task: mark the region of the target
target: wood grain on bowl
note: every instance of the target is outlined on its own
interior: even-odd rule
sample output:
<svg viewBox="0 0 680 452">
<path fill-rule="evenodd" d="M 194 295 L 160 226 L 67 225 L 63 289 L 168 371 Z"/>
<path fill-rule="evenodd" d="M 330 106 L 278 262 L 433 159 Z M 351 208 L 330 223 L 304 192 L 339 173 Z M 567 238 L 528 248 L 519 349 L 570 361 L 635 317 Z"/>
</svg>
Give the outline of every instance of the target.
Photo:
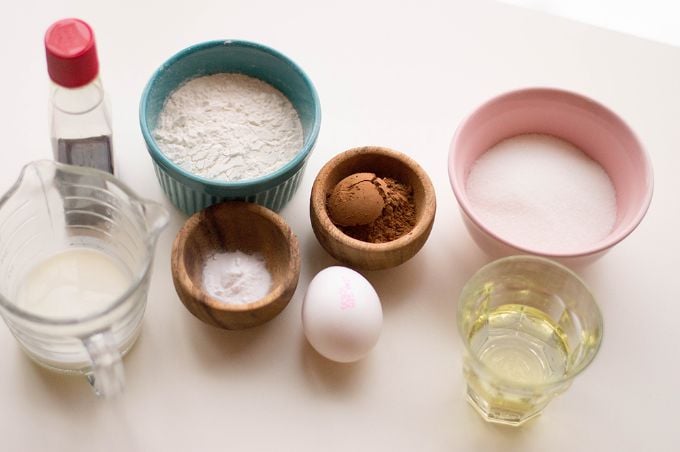
<svg viewBox="0 0 680 452">
<path fill-rule="evenodd" d="M 313 231 L 322 247 L 335 258 L 342 263 L 357 269 L 368 270 L 376 270 L 389 268 L 402 264 L 416 254 L 427 241 L 433 224 L 436 210 L 436 201 L 434 188 L 427 173 L 412 159 L 404 154 L 387 148 L 370 146 L 351 149 L 335 156 L 320 170 L 313 184 L 310 200 L 310 217 Z M 411 231 L 392 241 L 383 243 L 371 243 L 358 240 L 347 235 L 331 221 L 327 209 L 327 196 L 339 181 L 352 174 L 367 172 L 374 173 L 380 177 L 389 177 L 412 186 L 416 212 L 416 223 Z"/>
<path fill-rule="evenodd" d="M 192 314 L 201 320 L 214 326 L 227 329 L 241 329 L 256 326 L 273 318 L 285 308 L 295 292 L 300 272 L 300 256 L 297 238 L 283 218 L 267 208 L 255 204 L 240 202 L 225 202 L 214 205 L 191 216 L 178 233 L 173 245 L 171 263 L 173 281 L 180 300 Z M 236 250 L 251 254 L 257 252 L 264 256 L 268 270 L 272 277 L 272 288 L 264 298 L 245 304 L 224 303 L 208 295 L 202 287 L 202 272 L 206 259 L 217 253 Z"/>
</svg>

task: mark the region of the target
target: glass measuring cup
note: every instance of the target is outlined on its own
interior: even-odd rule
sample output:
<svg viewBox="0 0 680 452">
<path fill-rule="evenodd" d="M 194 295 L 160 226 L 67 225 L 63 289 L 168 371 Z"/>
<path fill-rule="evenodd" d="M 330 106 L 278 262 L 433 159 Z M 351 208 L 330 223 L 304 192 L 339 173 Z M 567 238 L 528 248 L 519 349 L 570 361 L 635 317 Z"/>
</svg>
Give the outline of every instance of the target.
<svg viewBox="0 0 680 452">
<path fill-rule="evenodd" d="M 168 221 L 168 212 L 159 204 L 139 198 L 126 186 L 108 173 L 92 169 L 60 164 L 53 161 L 44 160 L 30 163 L 24 167 L 18 180 L 0 200 L 0 312 L 12 333 L 26 353 L 40 365 L 61 372 L 85 375 L 99 396 L 111 397 L 123 389 L 124 379 L 121 357 L 132 347 L 139 333 L 145 307 L 156 240 Z M 88 272 L 88 288 L 68 287 L 59 300 L 50 299 L 51 305 L 35 304 L 23 295 L 28 290 L 42 290 L 41 294 L 54 294 L 53 289 L 35 275 L 52 275 L 52 283 L 70 278 L 74 272 L 74 258 L 79 269 Z M 89 303 L 96 293 L 97 285 L 106 283 L 112 268 L 119 272 L 115 295 Z M 97 258 L 77 263 L 78 258 L 91 255 Z M 65 310 L 56 310 L 53 302 L 62 303 Z M 62 265 L 54 267 L 54 258 Z M 58 256 L 67 256 L 70 261 L 64 260 Z"/>
<path fill-rule="evenodd" d="M 567 390 L 576 375 L 585 369 L 597 354 L 602 338 L 603 324 L 601 314 L 592 294 L 581 279 L 569 269 L 555 262 L 535 256 L 512 256 L 497 260 L 484 266 L 467 282 L 460 296 L 458 310 L 458 327 L 465 346 L 464 367 L 468 400 L 487 421 L 517 426 L 538 415 L 555 396 Z"/>
</svg>

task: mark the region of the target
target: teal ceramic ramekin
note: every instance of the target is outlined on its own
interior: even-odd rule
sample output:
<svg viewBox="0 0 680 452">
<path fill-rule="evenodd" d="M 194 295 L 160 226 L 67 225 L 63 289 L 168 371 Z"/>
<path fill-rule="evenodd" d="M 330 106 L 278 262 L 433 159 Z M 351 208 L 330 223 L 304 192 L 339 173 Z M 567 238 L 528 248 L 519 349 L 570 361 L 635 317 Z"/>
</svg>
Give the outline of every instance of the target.
<svg viewBox="0 0 680 452">
<path fill-rule="evenodd" d="M 268 47 L 252 42 L 232 40 L 221 40 L 201 43 L 187 48 L 177 53 L 157 69 L 144 89 L 140 104 L 140 125 L 147 148 L 153 162 L 156 175 L 163 190 L 175 206 L 188 215 L 216 203 L 227 200 L 238 200 L 257 203 L 276 211 L 280 210 L 292 197 L 296 191 L 303 175 L 307 160 L 314 146 L 319 132 L 321 116 L 319 100 L 315 88 L 304 72 L 293 62 L 282 54 Z M 298 112 L 304 132 L 303 146 L 293 159 L 277 170 L 262 177 L 231 182 L 209 179 L 192 174 L 174 163 L 160 150 L 153 136 L 159 114 L 167 97 L 177 88 L 189 79 L 223 72 L 236 72 L 263 80 L 278 89 L 287 97 Z"/>
</svg>

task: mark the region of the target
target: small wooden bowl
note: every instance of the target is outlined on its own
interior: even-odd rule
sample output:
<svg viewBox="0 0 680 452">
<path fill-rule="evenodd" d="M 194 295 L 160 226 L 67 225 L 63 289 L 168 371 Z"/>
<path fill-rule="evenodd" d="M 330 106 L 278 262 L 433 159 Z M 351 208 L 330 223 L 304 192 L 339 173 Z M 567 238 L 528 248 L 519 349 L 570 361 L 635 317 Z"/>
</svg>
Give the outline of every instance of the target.
<svg viewBox="0 0 680 452">
<path fill-rule="evenodd" d="M 202 210 L 189 218 L 177 235 L 173 245 L 171 262 L 173 281 L 177 292 L 184 305 L 194 316 L 211 325 L 226 329 L 240 329 L 252 327 L 269 321 L 285 308 L 295 292 L 300 272 L 300 258 L 298 240 L 289 227 L 281 217 L 267 208 L 254 204 L 242 202 L 224 202 Z M 272 278 L 272 288 L 264 298 L 245 304 L 231 304 L 222 302 L 208 295 L 202 288 L 202 272 L 206 259 L 215 253 L 238 250 L 247 253 L 259 252 L 264 256 L 268 270 Z"/>
<path fill-rule="evenodd" d="M 310 203 L 310 213 L 312 228 L 319 242 L 326 251 L 339 261 L 354 268 L 365 270 L 376 270 L 390 268 L 401 264 L 415 255 L 422 247 L 430 234 L 436 210 L 436 204 L 434 188 L 427 174 L 414 160 L 402 153 L 384 147 L 361 147 L 346 151 L 332 158 L 319 172 L 312 187 Z M 374 244 L 352 238 L 335 226 L 329 217 L 326 206 L 327 196 L 338 182 L 349 175 L 362 172 L 371 172 L 381 177 L 389 177 L 413 187 L 416 212 L 416 225 L 410 232 L 390 242 Z"/>
</svg>

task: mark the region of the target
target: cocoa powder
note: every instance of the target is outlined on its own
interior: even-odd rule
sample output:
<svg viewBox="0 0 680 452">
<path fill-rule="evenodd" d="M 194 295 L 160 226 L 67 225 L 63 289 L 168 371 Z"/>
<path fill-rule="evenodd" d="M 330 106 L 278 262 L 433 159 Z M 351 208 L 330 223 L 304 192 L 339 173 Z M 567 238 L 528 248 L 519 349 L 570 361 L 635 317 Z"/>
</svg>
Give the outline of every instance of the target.
<svg viewBox="0 0 680 452">
<path fill-rule="evenodd" d="M 377 177 L 373 180 L 385 202 L 382 213 L 378 218 L 369 224 L 356 226 L 336 226 L 346 234 L 356 239 L 371 243 L 382 243 L 394 240 L 411 231 L 416 224 L 416 211 L 412 187 L 389 177 Z"/>
</svg>

